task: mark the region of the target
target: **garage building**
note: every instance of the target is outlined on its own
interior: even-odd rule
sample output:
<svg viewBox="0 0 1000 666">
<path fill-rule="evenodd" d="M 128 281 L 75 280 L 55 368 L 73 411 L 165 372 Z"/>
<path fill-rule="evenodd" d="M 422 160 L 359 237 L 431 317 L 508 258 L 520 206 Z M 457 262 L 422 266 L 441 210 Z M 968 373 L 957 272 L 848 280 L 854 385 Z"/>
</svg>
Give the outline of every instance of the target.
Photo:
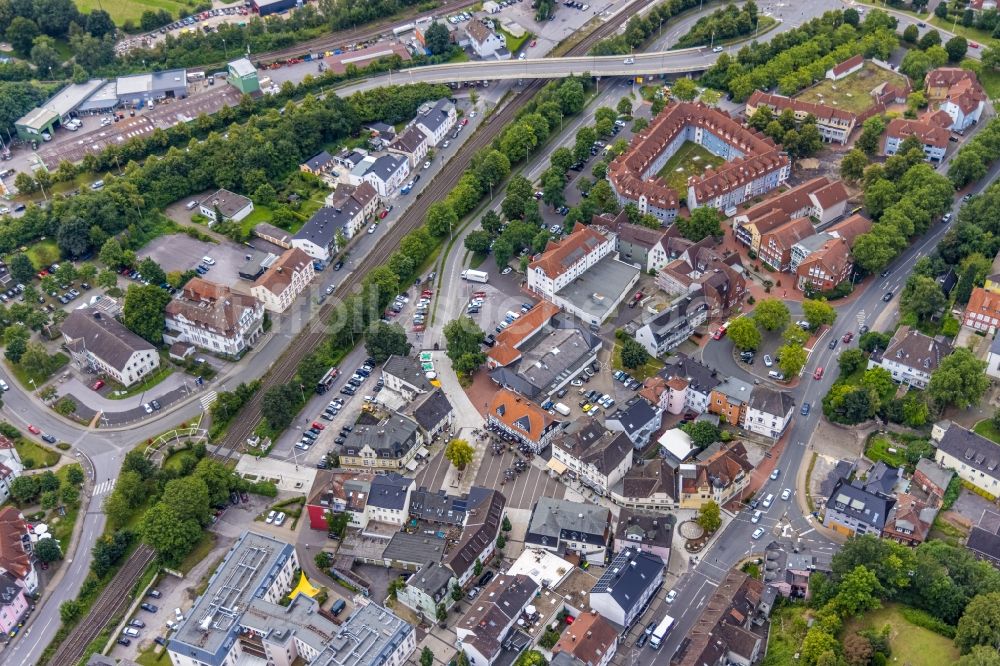
<svg viewBox="0 0 1000 666">
<path fill-rule="evenodd" d="M 47 132 L 51 135 L 54 131 L 55 126 L 59 123 L 60 119 L 59 115 L 51 109 L 40 107 L 36 107 L 15 122 L 15 128 L 17 133 L 20 138 L 26 141 L 39 141 L 43 132 Z"/>
<path fill-rule="evenodd" d="M 258 12 L 261 17 L 289 10 L 299 5 L 298 0 L 252 0 L 252 6 L 254 10 Z"/>
<path fill-rule="evenodd" d="M 119 103 L 126 106 L 140 106 L 150 101 L 171 97 L 176 98 L 184 98 L 187 94 L 187 81 L 185 68 L 167 71 L 119 77 L 117 81 L 117 95 Z"/>
<path fill-rule="evenodd" d="M 15 122 L 15 127 L 19 137 L 27 141 L 39 139 L 43 131 L 52 134 L 55 127 L 64 123 L 77 114 L 78 108 L 105 83 L 103 79 L 93 79 L 84 83 L 67 85 L 39 107 L 33 109 Z"/>
</svg>

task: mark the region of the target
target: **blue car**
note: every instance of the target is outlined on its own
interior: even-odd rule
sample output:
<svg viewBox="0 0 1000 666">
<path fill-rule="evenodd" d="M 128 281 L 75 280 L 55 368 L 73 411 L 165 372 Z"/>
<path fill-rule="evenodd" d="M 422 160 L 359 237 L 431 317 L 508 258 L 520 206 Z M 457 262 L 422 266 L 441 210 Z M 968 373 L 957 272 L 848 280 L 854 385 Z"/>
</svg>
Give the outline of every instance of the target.
<svg viewBox="0 0 1000 666">
<path fill-rule="evenodd" d="M 805 401 L 802 406 L 800 411 L 801 415 L 806 416 L 810 413 L 810 409 L 811 409 L 810 403 L 806 402 Z"/>
</svg>

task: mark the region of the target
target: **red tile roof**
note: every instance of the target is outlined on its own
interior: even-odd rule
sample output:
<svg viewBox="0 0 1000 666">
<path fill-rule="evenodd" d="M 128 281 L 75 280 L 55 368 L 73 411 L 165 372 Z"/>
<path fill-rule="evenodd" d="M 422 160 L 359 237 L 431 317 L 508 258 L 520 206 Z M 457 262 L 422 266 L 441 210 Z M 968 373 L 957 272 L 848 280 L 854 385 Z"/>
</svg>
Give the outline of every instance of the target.
<svg viewBox="0 0 1000 666">
<path fill-rule="evenodd" d="M 744 213 L 749 223 L 753 223 L 763 216 L 770 214 L 776 209 L 784 213 L 785 220 L 795 213 L 811 206 L 810 193 L 818 197 L 821 191 L 823 199 L 820 203 L 825 207 L 830 207 L 848 199 L 848 195 L 841 181 L 834 181 L 824 176 L 822 176 L 808 181 L 777 196 L 768 199 L 752 207 Z M 759 223 L 757 231 L 761 231 Z"/>
<path fill-rule="evenodd" d="M 20 578 L 24 577 L 30 573 L 32 567 L 29 555 L 25 551 L 22 545 L 22 538 L 27 532 L 27 524 L 17 509 L 9 506 L 0 511 L 0 566 Z"/>
<path fill-rule="evenodd" d="M 255 287 L 260 286 L 275 294 L 282 294 L 291 283 L 295 274 L 307 269 L 312 260 L 304 251 L 298 248 L 293 248 L 283 253 L 279 259 L 254 283 Z"/>
<path fill-rule="evenodd" d="M 1000 295 L 987 291 L 981 287 L 977 287 L 973 290 L 965 310 L 966 317 L 978 313 L 985 314 L 994 318 L 1000 318 Z"/>
<path fill-rule="evenodd" d="M 585 665 L 590 665 L 602 663 L 608 653 L 614 651 L 617 645 L 618 631 L 610 622 L 594 611 L 579 614 L 573 624 L 567 626 L 559 640 L 552 650 L 553 655 L 564 652 L 578 659 Z"/>
<path fill-rule="evenodd" d="M 545 250 L 539 258 L 529 264 L 530 270 L 541 269 L 550 279 L 554 279 L 563 273 L 585 256 L 607 241 L 606 237 L 594 229 L 586 225 L 577 225 L 573 232 L 562 241 L 551 240 Z"/>
<path fill-rule="evenodd" d="M 543 300 L 538 303 L 509 326 L 497 335 L 494 347 L 489 350 L 487 354 L 492 366 L 497 367 L 507 366 L 520 358 L 521 354 L 518 348 L 525 340 L 550 321 L 552 317 L 560 311 L 559 307 L 550 302 Z"/>
<path fill-rule="evenodd" d="M 840 63 L 832 68 L 833 73 L 835 76 L 839 76 L 864 63 L 863 55 L 858 54 Z"/>
<path fill-rule="evenodd" d="M 892 137 L 902 139 L 914 135 L 925 145 L 929 145 L 940 148 L 947 147 L 950 132 L 947 129 L 918 120 L 912 120 L 900 118 L 895 118 L 889 122 L 886 131 L 886 138 Z"/>
<path fill-rule="evenodd" d="M 506 389 L 501 389 L 495 394 L 488 414 L 502 423 L 511 430 L 522 433 L 525 438 L 531 441 L 539 441 L 545 429 L 557 421 L 554 418 L 535 404 L 513 392 Z"/>
<path fill-rule="evenodd" d="M 824 231 L 831 233 L 836 232 L 839 236 L 845 240 L 847 244 L 852 246 L 855 238 L 863 233 L 867 233 L 871 230 L 872 224 L 870 220 L 859 214 L 855 214 L 833 225 Z"/>
<path fill-rule="evenodd" d="M 818 121 L 840 120 L 853 126 L 858 120 L 857 114 L 827 105 L 809 102 L 756 90 L 747 101 L 747 106 L 755 109 L 763 104 L 779 111 L 786 109 L 811 114 L 816 117 Z"/>
</svg>

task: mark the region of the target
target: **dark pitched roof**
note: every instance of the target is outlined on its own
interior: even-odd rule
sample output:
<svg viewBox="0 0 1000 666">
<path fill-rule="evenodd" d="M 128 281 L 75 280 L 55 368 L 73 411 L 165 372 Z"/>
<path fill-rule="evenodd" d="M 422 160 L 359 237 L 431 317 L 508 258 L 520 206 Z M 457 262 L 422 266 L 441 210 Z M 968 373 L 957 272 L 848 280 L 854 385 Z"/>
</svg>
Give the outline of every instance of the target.
<svg viewBox="0 0 1000 666">
<path fill-rule="evenodd" d="M 293 239 L 307 240 L 322 248 L 327 248 L 333 245 L 338 231 L 342 231 L 347 235 L 347 227 L 352 218 L 362 209 L 353 199 L 349 198 L 344 200 L 342 207 L 338 208 L 324 206 L 318 210 L 295 235 Z"/>
<path fill-rule="evenodd" d="M 428 392 L 434 388 L 426 377 L 419 361 L 415 357 L 396 355 L 391 355 L 382 366 L 383 373 L 397 378 L 415 387 L 419 392 Z"/>
<path fill-rule="evenodd" d="M 500 650 L 504 634 L 508 627 L 537 593 L 539 586 L 528 576 L 521 574 L 514 576 L 500 574 L 485 588 L 461 621 L 460 627 L 472 632 L 464 641 L 473 644 L 479 652 L 491 660 Z"/>
<path fill-rule="evenodd" d="M 627 614 L 637 604 L 641 602 L 645 590 L 659 583 L 664 567 L 663 561 L 659 558 L 633 548 L 625 548 L 617 555 L 591 590 L 591 595 L 605 593 L 610 595 Z"/>
<path fill-rule="evenodd" d="M 885 359 L 922 372 L 931 373 L 937 369 L 942 359 L 951 353 L 952 349 L 950 344 L 942 338 L 933 338 L 903 324 L 897 329 L 884 352 L 873 354 L 873 358 L 880 364 Z"/>
<path fill-rule="evenodd" d="M 765 584 L 735 569 L 729 571 L 725 579 L 715 590 L 670 663 L 679 666 L 699 666 L 718 663 L 730 652 L 738 654 L 748 661 L 753 655 L 753 648 L 766 639 L 767 625 L 758 628 L 749 621 L 757 614 Z"/>
<path fill-rule="evenodd" d="M 413 417 L 422 428 L 426 431 L 430 431 L 436 427 L 453 411 L 453 407 L 446 397 L 441 389 L 436 389 L 414 410 Z"/>
<path fill-rule="evenodd" d="M 313 171 L 320 170 L 326 167 L 332 163 L 333 158 L 326 150 L 322 151 L 305 162 L 306 167 Z"/>
<path fill-rule="evenodd" d="M 468 517 L 459 543 L 446 557 L 445 564 L 460 577 L 467 571 L 474 566 L 477 559 L 497 538 L 501 525 L 506 504 L 506 497 L 498 491 L 479 488 L 473 488 L 469 495 Z"/>
<path fill-rule="evenodd" d="M 832 508 L 880 531 L 884 528 L 888 515 L 896 501 L 896 499 L 877 492 L 869 491 L 862 487 L 862 481 L 850 482 L 846 479 L 840 479 L 835 486 L 827 502 L 828 510 Z"/>
<path fill-rule="evenodd" d="M 407 491 L 413 484 L 413 480 L 402 476 L 396 473 L 378 475 L 371 481 L 367 505 L 394 510 L 402 510 L 405 506 Z"/>
<path fill-rule="evenodd" d="M 609 431 L 598 421 L 592 417 L 579 420 L 571 424 L 553 443 L 553 447 L 559 447 L 583 463 L 592 465 L 601 473 L 606 475 L 620 465 L 632 449 L 632 445 L 625 434 Z"/>
<path fill-rule="evenodd" d="M 603 545 L 606 541 L 611 515 L 609 510 L 604 507 L 545 497 L 540 497 L 537 501 L 531 516 L 524 543 L 546 547 L 555 547 L 562 538 L 594 545 Z"/>
<path fill-rule="evenodd" d="M 968 537 L 966 544 L 966 548 L 973 552 L 973 554 L 982 559 L 986 559 L 993 562 L 1000 561 L 1000 535 L 984 529 L 980 527 L 973 527 Z"/>
<path fill-rule="evenodd" d="M 406 162 L 405 158 L 387 154 L 377 158 L 367 170 L 364 174 L 374 174 L 384 181 L 386 181 Z"/>
<path fill-rule="evenodd" d="M 768 414 L 784 417 L 794 406 L 794 400 L 788 392 L 775 390 L 762 385 L 758 385 L 753 388 L 748 404 L 750 408 L 758 410 Z"/>
<path fill-rule="evenodd" d="M 995 479 L 1000 479 L 1000 446 L 981 436 L 956 424 L 952 423 L 938 443 L 938 449 L 952 456 L 980 473 Z"/>
<path fill-rule="evenodd" d="M 452 104 L 448 99 L 440 99 L 425 113 L 417 118 L 417 123 L 433 133 L 440 127 L 448 121 Z"/>
<path fill-rule="evenodd" d="M 135 352 L 156 349 L 153 345 L 129 330 L 116 320 L 90 307 L 86 307 L 72 311 L 61 326 L 61 333 L 74 345 L 78 345 L 81 350 L 85 349 L 113 367 L 122 370 Z"/>
<path fill-rule="evenodd" d="M 673 516 L 669 514 L 665 515 L 653 515 L 645 514 L 623 507 L 619 516 L 615 536 L 616 540 L 621 540 L 647 546 L 654 546 L 664 548 L 670 548 L 672 544 Z"/>
<path fill-rule="evenodd" d="M 637 398 L 626 404 L 624 408 L 620 407 L 613 413 L 607 416 L 607 420 L 613 420 L 620 423 L 625 433 L 631 436 L 652 421 L 658 417 L 657 411 L 648 402 L 641 398 Z"/>
<path fill-rule="evenodd" d="M 391 459 L 400 459 L 416 445 L 419 425 L 411 419 L 401 414 L 395 413 L 374 425 L 358 425 L 348 436 L 342 447 L 349 455 L 357 455 L 366 445 L 376 452 L 380 458 Z"/>
<path fill-rule="evenodd" d="M 677 377 L 687 380 L 689 387 L 703 394 L 707 394 L 722 383 L 715 370 L 684 354 L 680 353 L 670 359 L 664 369 L 657 373 L 666 380 Z"/>
<path fill-rule="evenodd" d="M 622 480 L 620 493 L 623 497 L 632 498 L 647 498 L 659 493 L 664 493 L 675 500 L 677 495 L 676 484 L 676 471 L 661 458 L 657 458 L 640 466 L 635 466 L 626 473 Z"/>
<path fill-rule="evenodd" d="M 426 143 L 426 135 L 415 126 L 411 126 L 403 132 L 390 144 L 390 148 L 406 153 L 416 153 L 422 143 Z"/>
</svg>

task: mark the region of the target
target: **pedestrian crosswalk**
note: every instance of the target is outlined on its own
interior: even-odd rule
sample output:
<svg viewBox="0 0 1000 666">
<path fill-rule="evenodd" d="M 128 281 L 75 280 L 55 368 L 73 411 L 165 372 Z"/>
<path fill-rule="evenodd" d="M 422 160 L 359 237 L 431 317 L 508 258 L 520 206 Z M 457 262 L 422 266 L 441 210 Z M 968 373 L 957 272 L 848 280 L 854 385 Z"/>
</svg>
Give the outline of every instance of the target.
<svg viewBox="0 0 1000 666">
<path fill-rule="evenodd" d="M 116 483 L 116 479 L 110 479 L 103 481 L 95 486 L 93 496 L 96 497 L 111 493 Z"/>
<path fill-rule="evenodd" d="M 862 309 L 856 314 L 856 318 L 859 326 L 863 325 L 867 317 L 866 312 Z"/>
<path fill-rule="evenodd" d="M 211 406 L 217 399 L 218 395 L 215 390 L 211 390 L 199 399 L 202 409 L 207 411 Z"/>
</svg>

